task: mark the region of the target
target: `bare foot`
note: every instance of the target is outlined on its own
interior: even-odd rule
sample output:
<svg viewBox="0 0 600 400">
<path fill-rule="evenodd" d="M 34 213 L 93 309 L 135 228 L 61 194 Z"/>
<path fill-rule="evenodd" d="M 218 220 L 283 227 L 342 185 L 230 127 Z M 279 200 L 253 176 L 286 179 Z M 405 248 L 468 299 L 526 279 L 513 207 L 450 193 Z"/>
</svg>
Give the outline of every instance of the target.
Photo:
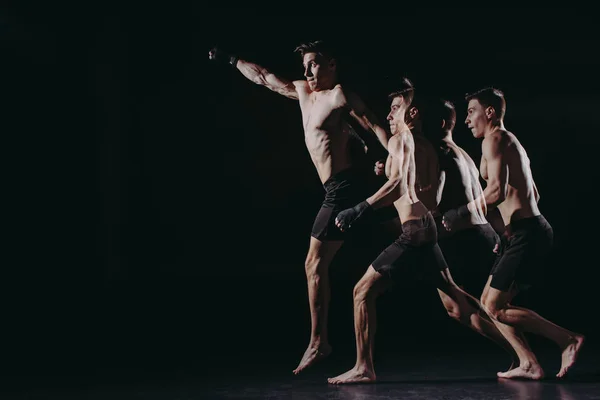
<svg viewBox="0 0 600 400">
<path fill-rule="evenodd" d="M 316 347 L 309 346 L 306 350 L 298 366 L 293 372 L 296 375 L 306 368 L 310 366 L 316 362 L 327 356 L 331 353 L 332 349 L 330 345 L 327 344 Z"/>
<path fill-rule="evenodd" d="M 501 378 L 512 379 L 522 379 L 539 380 L 544 377 L 544 372 L 539 364 L 527 363 L 523 365 L 505 372 L 498 372 L 497 376 Z"/>
<path fill-rule="evenodd" d="M 332 384 L 338 384 L 361 383 L 372 383 L 376 381 L 376 377 L 374 372 L 361 368 L 354 367 L 354 368 L 350 370 L 345 373 L 333 378 L 328 378 L 328 382 Z"/>
<path fill-rule="evenodd" d="M 579 352 L 584 342 L 585 338 L 583 335 L 576 335 L 573 339 L 562 351 L 562 361 L 560 370 L 555 377 L 562 378 L 567 374 L 568 370 L 572 367 L 575 362 Z"/>
</svg>

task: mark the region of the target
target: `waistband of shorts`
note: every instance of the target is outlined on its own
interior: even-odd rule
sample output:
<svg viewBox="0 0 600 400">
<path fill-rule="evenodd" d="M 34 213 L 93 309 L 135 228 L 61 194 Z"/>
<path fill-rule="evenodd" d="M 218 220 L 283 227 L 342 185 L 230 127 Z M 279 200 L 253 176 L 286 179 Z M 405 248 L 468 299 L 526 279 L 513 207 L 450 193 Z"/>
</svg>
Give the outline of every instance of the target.
<svg viewBox="0 0 600 400">
<path fill-rule="evenodd" d="M 548 223 L 544 216 L 541 214 L 539 215 L 525 218 L 512 221 L 507 225 L 505 227 L 507 233 L 511 233 L 522 230 L 526 230 L 548 224 Z"/>
<path fill-rule="evenodd" d="M 407 226 L 418 224 L 422 224 L 425 220 L 430 220 L 434 224 L 435 224 L 435 220 L 430 210 L 428 212 L 417 219 L 410 220 L 402 223 L 402 227 Z"/>
<path fill-rule="evenodd" d="M 337 183 L 341 181 L 353 179 L 357 174 L 356 167 L 349 167 L 342 170 L 330 176 L 328 180 L 323 183 L 323 187 L 326 188 L 331 185 Z"/>
</svg>

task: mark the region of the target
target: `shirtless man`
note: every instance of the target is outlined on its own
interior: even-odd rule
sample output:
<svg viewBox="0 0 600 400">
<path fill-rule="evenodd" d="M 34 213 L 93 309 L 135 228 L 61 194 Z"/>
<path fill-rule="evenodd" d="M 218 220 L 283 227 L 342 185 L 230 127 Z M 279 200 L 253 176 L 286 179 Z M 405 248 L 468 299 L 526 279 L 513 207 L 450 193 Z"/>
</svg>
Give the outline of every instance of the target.
<svg viewBox="0 0 600 400">
<path fill-rule="evenodd" d="M 354 288 L 354 310 L 357 357 L 355 366 L 345 373 L 327 380 L 333 384 L 360 383 L 376 382 L 376 378 L 373 362 L 374 335 L 376 326 L 375 313 L 376 298 L 397 280 L 402 279 L 403 272 L 410 271 L 434 283 L 449 314 L 471 328 L 497 342 L 509 346 L 491 322 L 480 317 L 477 309 L 467 303 L 477 301 L 461 290 L 453 281 L 443 256 L 437 243 L 437 231 L 435 221 L 431 213 L 418 198 L 415 188 L 416 175 L 415 142 L 404 118 L 413 96 L 413 88 L 411 82 L 405 79 L 400 90 L 391 94 L 391 110 L 387 118 L 393 135 L 388 142 L 388 181 L 374 194 L 354 207 L 341 211 L 336 218 L 336 224 L 342 231 L 346 231 L 361 218 L 372 213 L 377 209 L 393 202 L 402 223 L 402 232 L 398 239 L 384 250 L 368 268 L 364 275 Z"/>
<path fill-rule="evenodd" d="M 423 119 L 422 117 L 424 105 L 418 95 L 416 95 L 405 115 L 405 122 L 408 128 L 413 135 L 413 139 L 415 143 L 415 152 L 416 174 L 415 189 L 420 200 L 432 213 L 435 217 L 437 214 L 437 203 L 436 199 L 439 170 L 439 164 L 437 154 L 435 149 L 431 142 L 427 139 L 423 131 Z M 386 169 L 385 160 L 380 160 L 376 162 L 374 170 L 376 175 L 384 175 Z"/>
<path fill-rule="evenodd" d="M 498 207 L 506 228 L 498 254 L 481 297 L 482 306 L 502 333 L 516 350 L 520 363 L 518 367 L 498 374 L 499 377 L 508 378 L 542 379 L 545 373 L 521 332 L 527 331 L 544 336 L 557 343 L 562 352 L 562 362 L 557 377 L 563 378 L 574 363 L 584 341 L 584 336 L 567 330 L 552 323 L 531 310 L 510 305 L 511 300 L 521 291 L 535 284 L 535 279 L 544 273 L 543 267 L 553 243 L 553 230 L 538 208 L 539 195 L 530 168 L 530 161 L 525 150 L 514 134 L 506 130 L 503 120 L 507 108 L 503 92 L 494 88 L 485 88 L 466 96 L 468 103 L 466 123 L 476 138 L 483 138 L 482 144 L 481 175 L 487 183 L 482 195 L 473 200 L 445 213 L 443 224 L 451 230 L 460 219 L 470 215 L 478 209 Z"/>
<path fill-rule="evenodd" d="M 453 141 L 453 132 L 456 122 L 456 110 L 451 102 L 441 99 L 431 103 L 432 117 L 440 125 L 437 130 L 431 129 L 430 136 L 438 150 L 440 170 L 436 200 L 440 215 L 436 219 L 439 237 L 439 244 L 457 282 L 470 294 L 480 297 L 495 259 L 497 248 L 501 239 L 486 219 L 486 210 L 479 205 L 464 218 L 458 219 L 450 232 L 442 224 L 442 214 L 455 209 L 478 198 L 483 192 L 479 179 L 479 172 L 470 155 Z"/>
<path fill-rule="evenodd" d="M 293 372 L 297 374 L 331 352 L 331 347 L 328 341 L 327 320 L 330 294 L 329 279 L 329 265 L 344 241 L 345 234 L 335 227 L 334 219 L 338 212 L 355 204 L 366 195 L 365 188 L 352 164 L 350 146 L 351 140 L 347 123 L 348 117 L 354 118 L 362 127 L 375 133 L 379 141 L 386 149 L 389 135 L 359 97 L 338 82 L 336 60 L 323 41 L 300 44 L 295 50 L 302 58 L 305 80 L 290 81 L 275 75 L 261 66 L 226 53 L 220 49 L 212 49 L 208 58 L 230 64 L 251 81 L 298 102 L 301 110 L 306 145 L 326 193 L 322 206 L 317 215 L 312 229 L 309 248 L 305 263 L 311 319 L 310 342 L 298 366 Z"/>
</svg>

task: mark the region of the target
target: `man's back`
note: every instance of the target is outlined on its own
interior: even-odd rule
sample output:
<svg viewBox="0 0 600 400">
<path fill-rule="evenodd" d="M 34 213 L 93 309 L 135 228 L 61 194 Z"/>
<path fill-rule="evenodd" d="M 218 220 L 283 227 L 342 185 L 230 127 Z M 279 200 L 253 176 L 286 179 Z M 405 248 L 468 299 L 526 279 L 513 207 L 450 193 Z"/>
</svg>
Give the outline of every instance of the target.
<svg viewBox="0 0 600 400">
<path fill-rule="evenodd" d="M 450 210 L 455 209 L 476 199 L 484 192 L 479 182 L 479 172 L 474 162 L 468 154 L 451 140 L 446 140 L 441 143 L 439 152 L 440 168 L 440 172 L 443 184 L 438 188 L 438 198 L 439 200 L 438 209 L 441 215 Z M 479 225 L 487 223 L 484 210 L 478 209 L 476 213 L 471 213 L 471 218 L 462 220 L 452 229 L 457 230 L 461 230 L 474 225 Z"/>
<path fill-rule="evenodd" d="M 418 196 L 421 201 L 432 213 L 436 213 L 437 206 L 436 195 L 438 186 L 439 172 L 439 164 L 438 155 L 432 143 L 425 137 L 421 134 L 413 134 L 415 149 L 416 178 L 415 187 Z"/>
</svg>

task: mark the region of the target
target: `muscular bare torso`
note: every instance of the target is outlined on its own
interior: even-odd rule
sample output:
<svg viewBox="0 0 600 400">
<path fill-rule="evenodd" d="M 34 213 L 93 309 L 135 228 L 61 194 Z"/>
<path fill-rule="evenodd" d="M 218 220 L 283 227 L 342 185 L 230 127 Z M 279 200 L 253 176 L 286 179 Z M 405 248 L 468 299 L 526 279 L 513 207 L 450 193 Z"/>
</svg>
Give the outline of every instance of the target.
<svg viewBox="0 0 600 400">
<path fill-rule="evenodd" d="M 399 190 L 400 197 L 393 203 L 398 213 L 401 222 L 417 219 L 426 214 L 428 210 L 422 202 L 418 198 L 415 187 L 416 178 L 415 145 L 412 135 L 408 129 L 400 133 L 393 135 L 388 144 L 388 150 L 389 154 L 386 163 L 386 174 L 388 178 L 400 173 L 400 182 L 396 190 Z"/>
<path fill-rule="evenodd" d="M 317 170 L 320 179 L 323 184 L 333 175 L 349 167 L 351 163 L 349 148 L 349 135 L 343 128 L 345 123 L 344 118 L 348 112 L 347 101 L 341 86 L 337 85 L 329 90 L 311 91 L 306 84 L 297 88 L 302 115 L 306 145 L 312 160 Z"/>
<path fill-rule="evenodd" d="M 530 161 L 524 148 L 513 134 L 507 131 L 500 130 L 492 135 L 502 135 L 503 147 L 503 158 L 505 162 L 507 170 L 507 185 L 505 199 L 497 206 L 500 212 L 505 225 L 509 225 L 510 221 L 541 215 L 537 203 L 538 197 L 537 192 L 530 168 Z M 484 155 L 481 160 L 480 169 L 481 175 L 484 180 L 488 181 L 488 176 L 487 161 Z M 489 139 L 485 138 L 484 141 Z"/>
</svg>

